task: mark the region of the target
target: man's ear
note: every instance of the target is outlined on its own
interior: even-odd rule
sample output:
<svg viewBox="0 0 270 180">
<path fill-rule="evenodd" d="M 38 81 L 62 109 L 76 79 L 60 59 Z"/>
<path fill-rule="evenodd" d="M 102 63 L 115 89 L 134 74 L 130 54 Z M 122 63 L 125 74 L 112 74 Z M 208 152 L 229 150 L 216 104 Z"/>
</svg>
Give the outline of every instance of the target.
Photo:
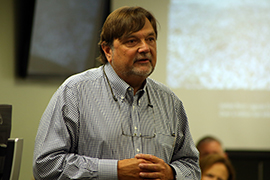
<svg viewBox="0 0 270 180">
<path fill-rule="evenodd" d="M 112 61 L 112 50 L 110 46 L 104 44 L 107 44 L 104 42 L 104 43 L 103 42 L 101 46 L 104 53 L 109 63 Z"/>
</svg>

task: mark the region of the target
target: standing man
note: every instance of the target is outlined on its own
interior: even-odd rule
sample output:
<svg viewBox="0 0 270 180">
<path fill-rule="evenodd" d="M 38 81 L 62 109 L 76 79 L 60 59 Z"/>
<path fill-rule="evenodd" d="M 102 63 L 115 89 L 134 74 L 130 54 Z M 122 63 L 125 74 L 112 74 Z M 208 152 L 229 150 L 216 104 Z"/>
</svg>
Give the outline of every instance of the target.
<svg viewBox="0 0 270 180">
<path fill-rule="evenodd" d="M 98 68 L 88 70 L 82 73 L 72 76 L 63 83 L 53 96 L 41 119 L 36 139 L 33 164 L 34 176 L 36 180 L 71 179 L 106 179 L 113 180 L 160 179 L 165 180 L 175 179 L 184 180 L 188 179 L 193 180 L 200 179 L 200 171 L 198 163 L 198 153 L 191 136 L 186 115 L 182 103 L 175 94 L 163 85 L 147 77 L 154 71 L 156 63 L 156 43 L 157 35 L 156 20 L 150 12 L 140 7 L 124 7 L 116 10 L 109 15 L 103 26 L 99 44 L 101 52 L 100 60 L 104 65 Z"/>
</svg>

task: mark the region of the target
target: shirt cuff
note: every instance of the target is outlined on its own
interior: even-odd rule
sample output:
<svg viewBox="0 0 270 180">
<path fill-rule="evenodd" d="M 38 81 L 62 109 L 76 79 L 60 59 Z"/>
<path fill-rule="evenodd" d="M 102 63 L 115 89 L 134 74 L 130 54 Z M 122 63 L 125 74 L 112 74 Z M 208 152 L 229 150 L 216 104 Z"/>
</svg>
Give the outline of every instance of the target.
<svg viewBox="0 0 270 180">
<path fill-rule="evenodd" d="M 174 180 L 176 180 L 176 175 L 177 175 L 174 167 L 170 165 L 169 165 L 171 168 L 173 172 Z"/>
<path fill-rule="evenodd" d="M 118 180 L 118 176 L 117 169 L 118 160 L 112 160 L 104 159 L 100 159 L 98 165 L 98 179 L 101 180 Z"/>
<path fill-rule="evenodd" d="M 172 167 L 175 172 L 175 180 L 184 180 L 184 179 L 180 170 L 178 170 L 180 169 L 175 166 L 171 164 L 169 165 Z"/>
</svg>

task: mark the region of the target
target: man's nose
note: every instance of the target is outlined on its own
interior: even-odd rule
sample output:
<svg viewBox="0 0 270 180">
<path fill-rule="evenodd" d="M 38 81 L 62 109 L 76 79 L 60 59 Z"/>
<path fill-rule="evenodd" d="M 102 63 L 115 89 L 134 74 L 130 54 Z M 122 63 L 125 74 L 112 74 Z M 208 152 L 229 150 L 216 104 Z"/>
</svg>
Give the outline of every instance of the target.
<svg viewBox="0 0 270 180">
<path fill-rule="evenodd" d="M 139 47 L 138 50 L 139 53 L 145 53 L 150 52 L 150 48 L 148 43 L 147 45 L 147 43 L 145 40 L 141 42 Z"/>
</svg>

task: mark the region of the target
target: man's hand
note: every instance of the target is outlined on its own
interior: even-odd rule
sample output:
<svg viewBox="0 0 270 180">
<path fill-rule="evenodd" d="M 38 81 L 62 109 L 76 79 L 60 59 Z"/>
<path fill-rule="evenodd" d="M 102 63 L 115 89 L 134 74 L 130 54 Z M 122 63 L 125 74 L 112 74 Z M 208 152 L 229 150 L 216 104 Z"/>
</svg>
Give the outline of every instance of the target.
<svg viewBox="0 0 270 180">
<path fill-rule="evenodd" d="M 118 179 L 121 180 L 136 180 L 143 179 L 139 177 L 141 176 L 140 175 L 141 169 L 139 166 L 141 164 L 147 163 L 150 164 L 152 163 L 148 161 L 141 158 L 130 158 L 132 159 L 128 159 L 120 160 L 118 162 Z"/>
<path fill-rule="evenodd" d="M 145 179 L 151 179 L 170 180 L 174 180 L 174 174 L 172 168 L 166 163 L 161 159 L 155 156 L 147 154 L 138 154 L 134 157 L 137 158 L 139 160 L 144 160 L 147 162 L 143 162 L 139 163 L 139 167 L 141 172 L 139 174 L 140 178 Z"/>
</svg>

